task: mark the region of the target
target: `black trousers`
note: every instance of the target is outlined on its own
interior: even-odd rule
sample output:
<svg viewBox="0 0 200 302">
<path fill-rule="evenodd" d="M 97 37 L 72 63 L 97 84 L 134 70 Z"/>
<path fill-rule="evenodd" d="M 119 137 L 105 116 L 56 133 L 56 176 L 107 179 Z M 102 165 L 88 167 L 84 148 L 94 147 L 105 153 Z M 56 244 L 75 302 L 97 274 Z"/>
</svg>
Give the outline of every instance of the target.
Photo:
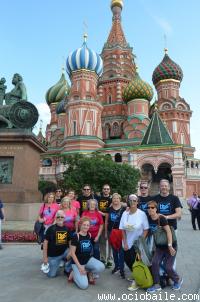
<svg viewBox="0 0 200 302">
<path fill-rule="evenodd" d="M 191 212 L 191 217 L 193 229 L 196 230 L 196 218 L 197 220 L 198 227 L 200 230 L 200 210 L 196 209 L 192 209 Z"/>
<path fill-rule="evenodd" d="M 127 266 L 129 267 L 130 271 L 132 271 L 132 267 L 134 262 L 135 262 L 136 254 L 134 247 L 132 245 L 131 249 L 130 249 L 126 251 L 124 249 L 124 260 Z"/>
</svg>

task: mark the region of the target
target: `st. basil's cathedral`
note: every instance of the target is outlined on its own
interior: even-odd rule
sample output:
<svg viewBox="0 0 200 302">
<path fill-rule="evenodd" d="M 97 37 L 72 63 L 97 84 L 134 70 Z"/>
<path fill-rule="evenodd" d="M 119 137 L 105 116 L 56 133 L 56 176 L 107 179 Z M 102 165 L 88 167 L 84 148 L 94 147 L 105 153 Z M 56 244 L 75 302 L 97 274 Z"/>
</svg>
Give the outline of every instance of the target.
<svg viewBox="0 0 200 302">
<path fill-rule="evenodd" d="M 152 79 L 157 95 L 157 100 L 151 106 L 150 103 L 153 97 L 153 88 L 140 77 L 132 49 L 127 41 L 122 28 L 121 17 L 123 6 L 123 0 L 111 0 L 112 26 L 109 35 L 100 55 L 88 47 L 86 33 L 82 46 L 69 54 L 66 63 L 66 69 L 72 85 L 68 84 L 63 70 L 60 80 L 46 92 L 46 101 L 50 108 L 51 118 L 46 130 L 46 140 L 48 151 L 42 155 L 40 173 L 40 178 L 53 181 L 61 179 L 65 168 L 59 156 L 77 152 L 87 154 L 96 151 L 111 155 L 114 161 L 120 163 L 124 162 L 140 169 L 142 178 L 151 182 L 152 193 L 157 192 L 159 180 L 166 177 L 170 182 L 172 191 L 182 199 L 191 195 L 193 191 L 200 191 L 200 160 L 194 159 L 195 148 L 191 146 L 190 133 L 190 120 L 192 113 L 189 105 L 180 95 L 180 87 L 183 76 L 182 68 L 171 59 L 166 48 L 163 59 L 153 72 Z M 41 131 L 38 135 L 38 139 L 43 140 Z"/>
</svg>

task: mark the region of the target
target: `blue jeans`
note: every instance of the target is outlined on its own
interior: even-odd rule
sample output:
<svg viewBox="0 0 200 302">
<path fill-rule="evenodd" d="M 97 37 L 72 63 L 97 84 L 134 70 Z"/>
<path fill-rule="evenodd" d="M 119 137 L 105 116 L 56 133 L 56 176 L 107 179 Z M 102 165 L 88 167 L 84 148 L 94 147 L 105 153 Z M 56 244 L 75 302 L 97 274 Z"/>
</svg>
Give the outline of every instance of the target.
<svg viewBox="0 0 200 302">
<path fill-rule="evenodd" d="M 88 285 L 88 278 L 86 274 L 84 275 L 80 273 L 78 268 L 76 264 L 72 264 L 73 276 L 74 281 L 76 284 L 80 289 L 87 289 Z M 105 268 L 104 264 L 100 261 L 96 259 L 93 257 L 92 256 L 86 264 L 85 263 L 85 268 L 87 272 L 88 272 L 96 273 L 97 274 L 102 272 Z"/>
<path fill-rule="evenodd" d="M 124 271 L 124 251 L 122 247 L 118 250 L 115 250 L 112 246 L 113 255 L 115 266 L 115 268 L 119 268 L 121 272 Z"/>
<path fill-rule="evenodd" d="M 95 242 L 92 240 L 93 250 L 93 257 L 98 260 L 100 260 L 100 250 L 99 241 Z"/>
<path fill-rule="evenodd" d="M 67 252 L 68 254 L 68 249 L 66 249 L 66 250 L 62 255 L 54 257 L 48 257 L 48 261 L 50 268 L 50 270 L 48 274 L 46 275 L 51 278 L 56 277 L 57 273 L 59 269 L 59 266 L 62 260 L 66 260 Z"/>
</svg>

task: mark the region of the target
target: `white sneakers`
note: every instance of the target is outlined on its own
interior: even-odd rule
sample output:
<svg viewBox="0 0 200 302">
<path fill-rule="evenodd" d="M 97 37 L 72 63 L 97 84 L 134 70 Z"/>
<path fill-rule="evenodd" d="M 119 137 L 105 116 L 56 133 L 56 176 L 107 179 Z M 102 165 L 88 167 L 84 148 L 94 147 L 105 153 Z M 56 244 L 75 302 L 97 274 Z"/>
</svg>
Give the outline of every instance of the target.
<svg viewBox="0 0 200 302">
<path fill-rule="evenodd" d="M 133 279 L 131 286 L 128 287 L 129 292 L 130 291 L 134 291 L 138 289 L 139 288 L 134 280 Z"/>
<path fill-rule="evenodd" d="M 46 274 L 50 271 L 49 263 L 45 264 L 44 262 L 41 266 L 41 271 Z"/>
</svg>

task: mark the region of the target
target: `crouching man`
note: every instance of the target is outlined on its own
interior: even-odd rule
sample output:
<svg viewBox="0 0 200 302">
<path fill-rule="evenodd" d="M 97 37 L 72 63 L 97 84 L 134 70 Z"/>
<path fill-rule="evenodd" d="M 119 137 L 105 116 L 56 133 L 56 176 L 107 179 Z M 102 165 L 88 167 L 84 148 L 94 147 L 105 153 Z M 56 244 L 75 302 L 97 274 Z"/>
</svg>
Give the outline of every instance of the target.
<svg viewBox="0 0 200 302">
<path fill-rule="evenodd" d="M 69 249 L 70 240 L 70 236 L 68 231 L 64 224 L 65 213 L 61 210 L 58 210 L 55 217 L 55 224 L 54 224 L 47 229 L 45 236 L 43 248 L 43 260 L 44 264 L 49 264 L 49 271 L 47 274 L 48 277 L 56 277 L 60 264 L 63 260 L 66 261 L 67 256 Z"/>
</svg>

